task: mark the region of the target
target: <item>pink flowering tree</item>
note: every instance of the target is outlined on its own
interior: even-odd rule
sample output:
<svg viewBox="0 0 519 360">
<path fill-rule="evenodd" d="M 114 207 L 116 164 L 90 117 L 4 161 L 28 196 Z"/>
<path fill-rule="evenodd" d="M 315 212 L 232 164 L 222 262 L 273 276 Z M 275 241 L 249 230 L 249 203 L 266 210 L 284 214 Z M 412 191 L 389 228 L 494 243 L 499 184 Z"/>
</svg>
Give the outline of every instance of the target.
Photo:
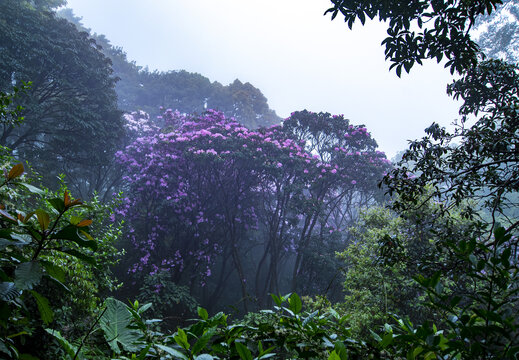
<svg viewBox="0 0 519 360">
<path fill-rule="evenodd" d="M 262 264 L 258 267 L 257 276 L 263 272 L 267 273 L 267 287 L 257 288 L 261 282 L 256 281 L 258 298 L 261 293 L 280 291 L 278 282 L 284 280 L 283 288 L 302 293 L 324 293 L 338 270 L 334 255 L 335 251 L 344 247 L 347 241 L 348 228 L 356 218 L 359 209 L 381 199 L 382 194 L 378 189 L 378 182 L 391 165 L 382 152 L 376 150 L 377 145 L 364 126 L 353 126 L 342 116 L 333 116 L 328 113 L 314 113 L 306 111 L 293 112 L 284 122 L 281 130 L 285 141 L 295 144 L 297 152 L 290 151 L 288 155 L 298 159 L 289 163 L 291 167 L 285 167 L 284 177 L 273 179 L 276 185 L 276 192 L 270 196 L 265 191 L 264 214 L 265 226 L 269 229 L 267 246 L 273 250 L 269 255 L 265 254 L 268 266 Z"/>
<path fill-rule="evenodd" d="M 135 250 L 129 271 L 137 276 L 167 272 L 175 283 L 186 285 L 207 307 L 226 297 L 226 303 L 236 299 L 239 290 L 245 309 L 251 300 L 263 304 L 269 292 L 287 291 L 298 286 L 296 279 L 306 272 L 310 261 L 305 250 L 313 240 L 326 246 L 326 239 L 346 226 L 345 218 L 351 218 L 345 205 L 367 203 L 374 197 L 376 181 L 387 167 L 385 156 L 375 151 L 376 144 L 363 127 L 351 127 L 342 117 L 332 118 L 329 114 L 295 113 L 280 126 L 257 130 L 250 130 L 214 111 L 210 110 L 200 116 L 187 116 L 168 110 L 162 116 L 162 129 L 141 123 L 146 129 L 117 157 L 125 168 L 129 197 L 120 212 L 130 224 L 128 238 Z M 304 118 L 337 123 L 335 133 L 306 132 Z"/>
</svg>

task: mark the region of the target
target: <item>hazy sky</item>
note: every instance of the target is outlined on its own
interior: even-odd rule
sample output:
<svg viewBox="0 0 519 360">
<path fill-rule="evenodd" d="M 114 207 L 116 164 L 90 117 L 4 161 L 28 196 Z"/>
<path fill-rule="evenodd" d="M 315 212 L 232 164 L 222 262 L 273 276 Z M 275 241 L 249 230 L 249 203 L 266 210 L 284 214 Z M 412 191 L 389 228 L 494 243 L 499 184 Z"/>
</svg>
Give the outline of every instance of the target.
<svg viewBox="0 0 519 360">
<path fill-rule="evenodd" d="M 407 147 L 407 140 L 422 137 L 425 128 L 435 121 L 448 126 L 457 116 L 458 105 L 445 94 L 446 85 L 453 79 L 448 70 L 432 61 L 421 67 L 413 68 L 410 75 L 405 74 L 401 79 L 388 70 L 390 64 L 384 60 L 384 49 L 380 44 L 384 38 L 386 29 L 383 23 L 371 22 L 362 27 L 359 23 L 349 30 L 340 15 L 332 22 L 329 15 L 323 16 L 324 11 L 332 4 L 329 0 L 67 0 L 76 15 L 83 18 L 83 24 L 94 32 L 105 34 L 112 44 L 123 48 L 130 59 L 139 65 L 163 71 L 183 69 L 200 74 L 225 85 L 237 78 L 258 87 L 268 99 L 270 107 L 282 117 L 287 117 L 292 111 L 306 109 L 317 112 L 324 111 L 334 114 L 343 114 L 355 124 L 365 124 L 388 157 Z"/>
</svg>

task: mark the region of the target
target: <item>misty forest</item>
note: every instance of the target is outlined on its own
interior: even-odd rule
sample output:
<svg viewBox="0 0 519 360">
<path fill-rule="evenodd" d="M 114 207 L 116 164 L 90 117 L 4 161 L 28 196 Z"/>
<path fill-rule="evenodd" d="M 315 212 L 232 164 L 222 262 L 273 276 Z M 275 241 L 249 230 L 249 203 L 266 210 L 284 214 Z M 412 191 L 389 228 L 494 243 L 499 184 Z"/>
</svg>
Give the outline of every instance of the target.
<svg viewBox="0 0 519 360">
<path fill-rule="evenodd" d="M 297 109 L 282 120 L 270 106 L 259 88 L 237 79 L 227 86 L 186 70 L 152 71 L 129 60 L 123 48 L 113 46 L 108 38 L 85 27 L 63 0 L 0 0 L 0 214 L 0 359 L 245 359 L 519 359 L 519 2 L 512 0 L 384 0 L 332 0 L 322 11 L 329 20 L 344 21 L 344 34 L 369 21 L 382 21 L 388 30 L 382 45 L 391 76 L 404 78 L 427 61 L 439 62 L 456 80 L 447 85 L 447 94 L 460 104 L 458 118 L 450 128 L 433 123 L 392 160 L 379 148 L 369 128 L 343 115 Z"/>
</svg>

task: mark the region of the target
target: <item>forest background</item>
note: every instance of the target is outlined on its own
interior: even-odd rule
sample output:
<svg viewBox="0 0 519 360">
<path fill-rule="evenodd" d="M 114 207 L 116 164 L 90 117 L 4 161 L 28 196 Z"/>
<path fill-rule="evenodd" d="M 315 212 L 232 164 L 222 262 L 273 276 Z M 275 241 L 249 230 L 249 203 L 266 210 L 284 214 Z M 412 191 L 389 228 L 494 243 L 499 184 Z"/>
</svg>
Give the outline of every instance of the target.
<svg viewBox="0 0 519 360">
<path fill-rule="evenodd" d="M 341 115 L 297 111 L 281 122 L 257 88 L 237 80 L 226 87 L 185 71 L 150 72 L 127 60 L 124 50 L 112 47 L 105 37 L 89 34 L 69 10 L 56 11 L 62 1 L 3 1 L 0 15 L 2 108 L 4 183 L 2 213 L 1 351 L 11 358 L 254 358 L 368 358 L 513 358 L 517 352 L 517 193 L 517 67 L 513 63 L 487 58 L 481 51 L 516 62 L 517 22 L 502 20 L 517 15 L 517 4 L 487 1 L 477 5 L 419 2 L 405 10 L 394 4 L 333 1 L 328 14 L 344 16 L 348 25 L 377 16 L 388 21 L 386 56 L 399 77 L 423 60 L 448 58 L 445 66 L 461 77 L 447 88 L 450 95 L 461 100 L 460 119 L 451 132 L 433 123 L 422 139 L 412 142 L 397 165 L 389 163 L 364 125 L 355 125 Z M 485 26 L 477 44 L 471 40 L 468 30 L 476 20 Z M 303 312 L 300 296 L 304 295 L 310 312 Z M 232 312 L 234 320 L 221 313 L 208 317 L 219 310 Z M 275 310 L 249 313 L 275 304 Z M 145 321 L 144 313 L 163 320 Z M 197 313 L 201 320 L 185 322 Z"/>
</svg>

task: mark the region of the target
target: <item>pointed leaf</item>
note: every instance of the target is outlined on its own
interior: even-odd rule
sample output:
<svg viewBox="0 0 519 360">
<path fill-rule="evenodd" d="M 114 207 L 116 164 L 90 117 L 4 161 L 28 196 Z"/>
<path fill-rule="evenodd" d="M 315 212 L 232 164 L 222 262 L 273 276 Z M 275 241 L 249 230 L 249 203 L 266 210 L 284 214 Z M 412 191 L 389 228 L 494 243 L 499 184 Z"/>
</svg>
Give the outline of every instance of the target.
<svg viewBox="0 0 519 360">
<path fill-rule="evenodd" d="M 289 309 L 295 313 L 296 314 L 300 313 L 302 309 L 302 302 L 299 296 L 295 293 L 292 293 L 288 301 L 289 303 Z"/>
<path fill-rule="evenodd" d="M 61 213 L 65 211 L 65 204 L 61 198 L 51 198 L 53 199 L 48 199 L 48 201 L 52 206 L 58 213 Z"/>
<path fill-rule="evenodd" d="M 83 253 L 74 249 L 70 249 L 67 248 L 63 249 L 58 250 L 60 251 L 73 256 L 90 264 L 94 266 L 97 266 L 96 260 L 93 257 Z"/>
<path fill-rule="evenodd" d="M 251 360 L 253 359 L 252 354 L 248 348 L 244 344 L 237 342 L 235 342 L 236 349 L 240 357 L 240 359 L 245 360 Z"/>
<path fill-rule="evenodd" d="M 30 192 L 34 194 L 43 195 L 44 193 L 44 191 L 32 185 L 24 183 L 18 183 L 18 185 L 20 185 L 24 187 Z"/>
<path fill-rule="evenodd" d="M 93 221 L 89 219 L 86 219 L 81 221 L 75 226 L 80 227 L 85 227 L 91 225 Z"/>
<path fill-rule="evenodd" d="M 65 191 L 64 194 L 64 199 L 63 201 L 65 206 L 68 207 L 70 204 L 70 198 L 68 192 L 69 191 Z"/>
<path fill-rule="evenodd" d="M 78 230 L 75 225 L 68 225 L 62 229 L 57 233 L 51 236 L 52 239 L 58 239 L 69 240 L 74 242 L 81 246 L 89 248 L 93 250 L 97 250 L 97 243 L 93 240 L 88 240 L 83 237 L 79 235 Z"/>
<path fill-rule="evenodd" d="M 42 230 L 47 230 L 48 227 L 50 223 L 50 217 L 48 213 L 41 209 L 37 209 L 39 210 L 36 210 L 36 213 L 38 221 Z"/>
<path fill-rule="evenodd" d="M 24 167 L 23 164 L 20 163 L 12 167 L 8 174 L 7 179 L 10 180 L 11 180 L 22 175 L 24 171 Z"/>
<path fill-rule="evenodd" d="M 7 218 L 8 219 L 12 221 L 17 223 L 17 219 L 10 214 L 6 211 L 4 209 L 0 209 L 0 214 Z"/>
<path fill-rule="evenodd" d="M 53 320 L 54 316 L 54 314 L 51 308 L 50 308 L 48 299 L 36 292 L 32 290 L 30 292 L 33 296 L 35 298 L 40 315 L 42 319 L 45 324 L 49 324 Z"/>
<path fill-rule="evenodd" d="M 188 357 L 183 354 L 179 351 L 173 348 L 158 344 L 154 345 L 156 346 L 160 349 L 177 358 L 184 360 L 188 360 Z"/>
<path fill-rule="evenodd" d="M 200 337 L 194 345 L 192 351 L 192 353 L 196 354 L 205 348 L 205 347 L 209 341 L 213 336 L 215 334 L 216 328 L 212 327 L 213 328 L 210 328 L 201 336 Z"/>
<path fill-rule="evenodd" d="M 66 339 L 61 335 L 59 331 L 47 328 L 46 327 L 45 331 L 54 337 L 60 344 L 62 348 L 70 357 L 70 358 L 74 358 L 75 357 L 78 350 L 77 347 L 72 344 Z M 82 360 L 83 356 L 82 353 L 80 353 L 77 358 Z"/>
<path fill-rule="evenodd" d="M 202 320 L 207 320 L 208 318 L 208 311 L 201 307 L 198 307 L 197 310 L 198 314 Z"/>
</svg>

